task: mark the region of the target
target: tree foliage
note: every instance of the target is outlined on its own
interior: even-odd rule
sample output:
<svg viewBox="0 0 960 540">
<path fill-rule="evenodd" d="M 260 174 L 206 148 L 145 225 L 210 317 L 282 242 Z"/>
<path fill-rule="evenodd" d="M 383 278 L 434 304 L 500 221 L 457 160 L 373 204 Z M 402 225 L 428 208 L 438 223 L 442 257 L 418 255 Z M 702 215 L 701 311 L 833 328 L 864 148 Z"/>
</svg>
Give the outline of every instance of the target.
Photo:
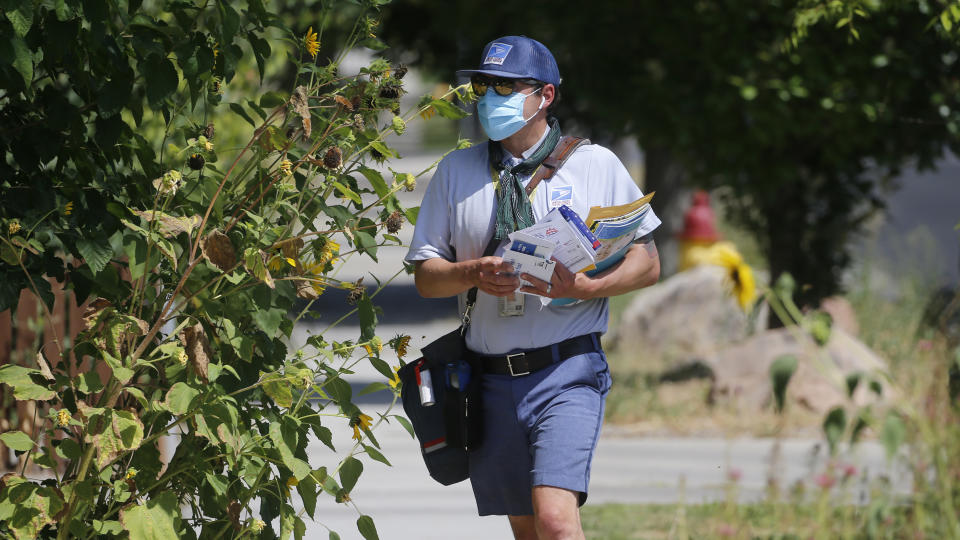
<svg viewBox="0 0 960 540">
<path fill-rule="evenodd" d="M 322 493 L 346 504 L 362 470 L 362 455 L 386 463 L 372 430 L 395 415 L 368 416 L 353 402 L 352 388 L 343 378 L 359 361 L 370 362 L 386 380 L 373 388 L 397 392 L 396 372 L 380 357 L 385 341 L 376 335 L 375 287 L 335 280 L 331 272 L 349 256 L 376 257 L 379 247 L 400 244 L 395 231 L 416 217 L 416 208 L 403 208 L 395 193 L 416 185 L 413 173 L 383 173 L 382 163 L 397 155 L 384 140 L 418 115 L 460 116 L 445 99 L 425 96 L 413 110 L 400 112 L 404 71 L 379 58 L 351 77 L 339 73 L 339 61 L 353 46 L 385 47 L 374 35 L 380 0 L 321 4 L 310 32 L 293 32 L 263 1 L 43 1 L 3 2 L 0 13 L 0 223 L 0 310 L 14 307 L 23 288 L 41 297 L 47 317 L 53 306 L 52 280 L 73 292 L 86 309 L 78 337 L 46 336 L 56 345 L 39 350 L 35 364 L 0 366 L 0 383 L 18 400 L 36 400 L 40 414 L 36 433 L 6 432 L 0 440 L 21 455 L 22 470 L 0 480 L 0 536 L 78 538 L 303 537 L 304 523 L 291 502 L 298 494 L 310 518 Z M 287 350 L 294 321 L 310 313 L 310 304 L 329 287 L 347 288 L 362 329 L 357 339 L 339 343 L 312 334 L 303 350 Z M 246 92 L 241 79 L 263 79 L 270 63 L 293 64 L 294 79 L 286 90 Z M 325 22 L 340 21 L 345 12 L 354 18 L 331 61 L 318 54 Z M 306 446 L 311 438 L 331 448 L 326 463 L 311 463 Z M 161 461 L 157 441 L 175 432 L 178 441 L 170 462 Z M 353 446 L 334 454 L 333 429 L 353 434 Z M 28 461 L 50 470 L 44 481 L 24 476 Z M 371 517 L 361 516 L 357 525 L 364 538 L 377 537 Z M 387 342 L 403 357 L 409 337 L 400 336 Z M 248 122 L 242 135 L 221 128 Z M 221 140 L 243 140 L 239 149 L 220 144 Z"/>
<path fill-rule="evenodd" d="M 581 17 L 543 0 L 516 3 L 462 4 L 443 9 L 437 0 L 415 0 L 392 7 L 385 21 L 387 38 L 419 54 L 417 64 L 450 77 L 455 69 L 474 65 L 484 44 L 499 35 L 524 34 L 542 41 L 555 53 L 564 79 L 559 114 L 592 137 L 636 135 L 648 156 L 647 188 L 666 192 L 663 158 L 684 168 L 691 183 L 707 187 L 722 187 L 734 218 L 757 233 L 774 275 L 787 270 L 803 285 L 797 290 L 803 304 L 838 291 L 841 272 L 849 263 L 847 246 L 871 212 L 881 205 L 880 195 L 889 178 L 907 163 L 929 167 L 948 145 L 957 148 L 960 129 L 960 86 L 957 47 L 943 38 L 944 26 L 934 21 L 947 3 L 929 2 L 926 14 L 913 2 L 872 3 L 867 18 L 858 14 L 860 2 L 847 2 L 858 39 L 830 24 L 805 24 L 802 47 L 790 46 L 798 28 L 793 18 L 815 7 L 812 2 L 717 0 L 690 2 L 594 2 Z"/>
</svg>

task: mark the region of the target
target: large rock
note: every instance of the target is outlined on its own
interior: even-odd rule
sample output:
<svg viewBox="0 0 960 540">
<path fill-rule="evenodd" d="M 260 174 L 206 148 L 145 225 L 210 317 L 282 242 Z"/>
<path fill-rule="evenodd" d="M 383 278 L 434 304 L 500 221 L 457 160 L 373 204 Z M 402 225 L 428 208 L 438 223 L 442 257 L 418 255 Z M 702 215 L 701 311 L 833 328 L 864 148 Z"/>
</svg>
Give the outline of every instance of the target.
<svg viewBox="0 0 960 540">
<path fill-rule="evenodd" d="M 774 360 L 784 355 L 792 355 L 798 359 L 797 369 L 790 381 L 787 392 L 788 402 L 795 402 L 814 412 L 823 413 L 838 405 L 848 404 L 846 381 L 848 375 L 858 373 L 863 375 L 852 399 L 853 403 L 860 405 L 890 397 L 887 388 L 881 397 L 870 390 L 869 380 L 883 381 L 887 367 L 885 362 L 864 344 L 841 329 L 834 328 L 825 347 L 820 347 L 806 334 L 795 327 L 765 331 L 716 353 L 703 358 L 703 362 L 712 374 L 713 382 L 711 397 L 713 401 L 730 403 L 746 412 L 759 410 L 770 406 L 772 395 L 770 367 Z"/>
<path fill-rule="evenodd" d="M 749 317 L 742 311 L 731 294 L 726 270 L 717 266 L 704 265 L 676 274 L 651 287 L 639 291 L 623 313 L 619 324 L 608 335 L 606 342 L 609 347 L 621 351 L 638 351 L 645 362 L 661 361 L 670 369 L 713 354 L 719 349 L 745 338 L 758 323 L 767 321 L 764 307 L 757 316 Z"/>
</svg>

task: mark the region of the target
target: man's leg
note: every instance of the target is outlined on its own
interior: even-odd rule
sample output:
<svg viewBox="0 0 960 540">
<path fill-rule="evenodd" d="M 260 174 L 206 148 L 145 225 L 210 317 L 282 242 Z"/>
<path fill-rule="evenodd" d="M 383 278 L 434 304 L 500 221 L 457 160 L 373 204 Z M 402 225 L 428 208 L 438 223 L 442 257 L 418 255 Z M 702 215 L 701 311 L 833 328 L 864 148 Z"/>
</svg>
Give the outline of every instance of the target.
<svg viewBox="0 0 960 540">
<path fill-rule="evenodd" d="M 548 486 L 534 486 L 533 491 L 534 521 L 538 540 L 583 540 L 584 536 L 580 520 L 579 507 L 579 493 L 564 489 Z"/>
<path fill-rule="evenodd" d="M 508 516 L 515 540 L 539 540 L 535 526 L 534 516 L 530 515 L 514 516 Z"/>
</svg>

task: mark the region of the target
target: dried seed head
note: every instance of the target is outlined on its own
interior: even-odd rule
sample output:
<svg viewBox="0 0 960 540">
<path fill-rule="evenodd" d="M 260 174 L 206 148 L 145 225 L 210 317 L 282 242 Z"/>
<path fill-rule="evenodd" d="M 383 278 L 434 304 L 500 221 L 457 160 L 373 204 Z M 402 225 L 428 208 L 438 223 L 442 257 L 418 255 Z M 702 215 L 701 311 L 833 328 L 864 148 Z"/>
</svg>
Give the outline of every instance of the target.
<svg viewBox="0 0 960 540">
<path fill-rule="evenodd" d="M 364 120 L 362 115 L 358 113 L 353 116 L 353 125 L 359 129 L 363 130 L 365 126 Z"/>
<path fill-rule="evenodd" d="M 202 135 L 208 139 L 213 140 L 215 132 L 214 124 L 209 122 L 202 132 Z"/>
<path fill-rule="evenodd" d="M 405 65 L 401 64 L 394 69 L 394 77 L 399 80 L 404 78 L 403 77 L 408 73 L 408 69 Z"/>
<path fill-rule="evenodd" d="M 371 157 L 379 163 L 382 163 L 385 158 L 384 154 L 383 154 L 379 151 L 376 149 L 371 149 L 370 153 Z"/>
<path fill-rule="evenodd" d="M 385 223 L 388 233 L 392 234 L 396 234 L 401 228 L 403 224 L 403 214 L 399 210 L 395 210 L 386 220 Z"/>
<path fill-rule="evenodd" d="M 328 149 L 325 154 L 323 160 L 324 166 L 332 170 L 338 169 L 342 164 L 342 152 L 339 147 L 333 146 Z"/>
<path fill-rule="evenodd" d="M 198 153 L 193 153 L 187 161 L 188 166 L 193 170 L 201 170 L 205 164 L 205 160 L 203 156 Z"/>
<path fill-rule="evenodd" d="M 380 87 L 379 93 L 379 97 L 384 98 L 390 99 L 394 99 L 399 97 L 401 92 L 401 88 L 399 85 L 392 83 L 388 83 Z"/>
<path fill-rule="evenodd" d="M 362 102 L 362 95 L 359 94 L 355 96 L 350 101 L 351 105 L 350 109 L 355 110 L 361 106 Z"/>
<path fill-rule="evenodd" d="M 351 305 L 357 304 L 362 298 L 365 292 L 364 286 L 358 281 L 353 287 L 347 297 L 347 303 Z"/>
</svg>

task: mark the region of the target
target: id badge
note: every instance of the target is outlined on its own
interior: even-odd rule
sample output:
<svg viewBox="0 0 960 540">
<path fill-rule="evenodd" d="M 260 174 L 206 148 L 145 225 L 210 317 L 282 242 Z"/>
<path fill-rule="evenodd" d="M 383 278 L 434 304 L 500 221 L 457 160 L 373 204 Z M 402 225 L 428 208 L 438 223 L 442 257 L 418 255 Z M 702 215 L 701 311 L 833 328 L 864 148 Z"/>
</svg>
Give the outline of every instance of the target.
<svg viewBox="0 0 960 540">
<path fill-rule="evenodd" d="M 511 317 L 522 316 L 524 312 L 525 299 L 525 295 L 518 293 L 514 293 L 513 295 L 504 297 L 498 297 L 499 317 Z"/>
</svg>

